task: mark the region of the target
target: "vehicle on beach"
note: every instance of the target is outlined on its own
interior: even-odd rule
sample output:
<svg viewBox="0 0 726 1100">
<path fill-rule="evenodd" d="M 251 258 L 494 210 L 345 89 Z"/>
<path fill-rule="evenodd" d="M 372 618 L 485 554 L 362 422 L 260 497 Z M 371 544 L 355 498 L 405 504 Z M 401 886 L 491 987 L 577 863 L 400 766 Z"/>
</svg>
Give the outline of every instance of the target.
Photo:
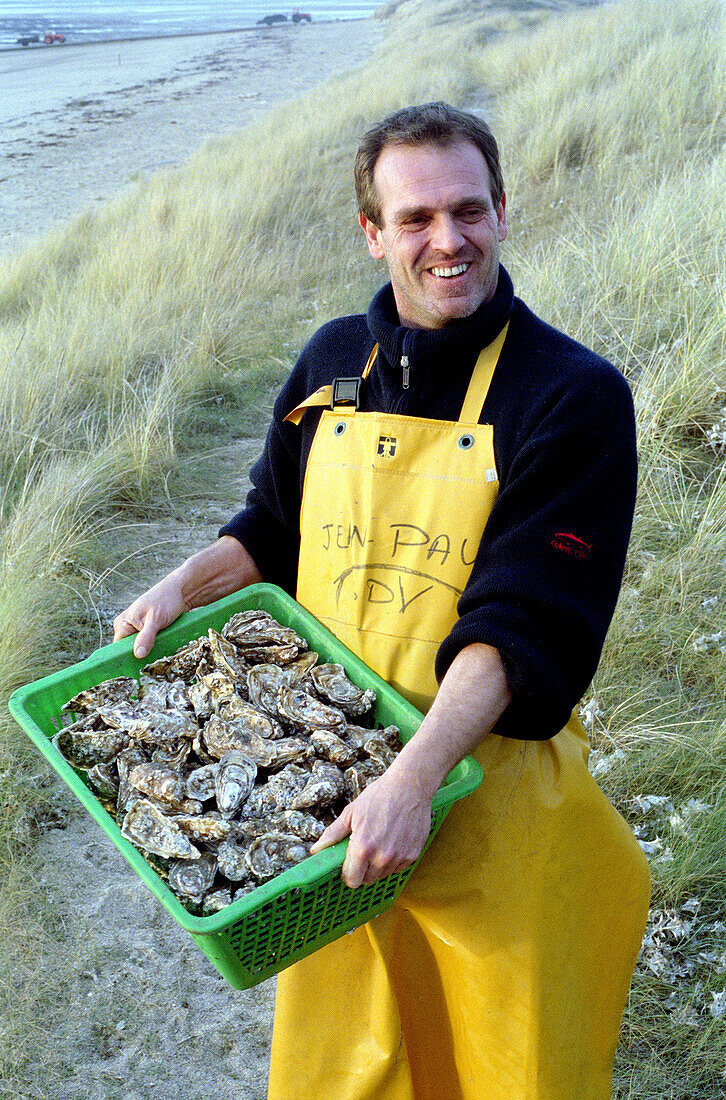
<svg viewBox="0 0 726 1100">
<path fill-rule="evenodd" d="M 26 47 L 30 44 L 41 42 L 40 41 L 39 35 L 29 35 L 20 37 L 15 41 L 22 46 Z"/>
<path fill-rule="evenodd" d="M 263 24 L 269 26 L 279 22 L 287 22 L 287 15 L 283 13 L 277 13 L 265 16 L 258 20 L 258 25 Z"/>
<path fill-rule="evenodd" d="M 304 21 L 310 23 L 312 20 L 311 14 L 299 11 L 298 9 L 295 9 L 292 14 L 292 21 L 295 23 L 299 23 Z"/>
<path fill-rule="evenodd" d="M 48 45 L 61 44 L 65 44 L 65 36 L 64 34 L 52 31 L 47 31 L 44 36 L 44 44 Z"/>
</svg>

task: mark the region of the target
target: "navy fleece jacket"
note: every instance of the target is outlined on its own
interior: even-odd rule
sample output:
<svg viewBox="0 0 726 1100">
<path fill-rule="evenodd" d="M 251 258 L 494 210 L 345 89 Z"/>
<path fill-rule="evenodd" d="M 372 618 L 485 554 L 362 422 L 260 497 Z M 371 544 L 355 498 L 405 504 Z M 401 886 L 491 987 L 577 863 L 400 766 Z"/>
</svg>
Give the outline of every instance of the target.
<svg viewBox="0 0 726 1100">
<path fill-rule="evenodd" d="M 632 396 L 624 378 L 611 364 L 538 319 L 514 294 L 509 274 L 501 267 L 496 295 L 469 318 L 454 321 L 439 331 L 401 328 L 389 283 L 377 293 L 366 315 L 344 317 L 326 324 L 310 340 L 278 397 L 262 457 L 253 468 L 247 506 L 219 531 L 242 541 L 266 579 L 295 593 L 299 539 L 299 512 L 306 461 L 321 412 L 309 409 L 300 426 L 283 423 L 284 416 L 318 387 L 338 376 L 360 375 L 375 341 L 380 345 L 375 365 L 362 390 L 362 409 L 449 420 L 458 418 L 476 356 L 510 320 L 509 330 L 480 420 L 492 424 L 500 492 L 482 537 L 469 581 L 458 603 L 459 619 L 439 649 L 435 670 L 440 681 L 457 653 L 473 641 L 495 645 L 504 662 L 514 698 L 495 727 L 496 734 L 523 739 L 547 739 L 562 728 L 593 676 L 618 595 L 634 509 L 637 467 Z M 410 384 L 404 389 L 401 356 L 406 354 L 410 365 Z"/>
</svg>

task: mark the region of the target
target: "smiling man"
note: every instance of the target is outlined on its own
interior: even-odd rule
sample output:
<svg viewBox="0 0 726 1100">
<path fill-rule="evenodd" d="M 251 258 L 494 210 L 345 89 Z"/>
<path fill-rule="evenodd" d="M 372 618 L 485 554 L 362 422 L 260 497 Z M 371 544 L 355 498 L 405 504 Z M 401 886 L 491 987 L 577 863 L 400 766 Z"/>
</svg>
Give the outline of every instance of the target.
<svg viewBox="0 0 726 1100">
<path fill-rule="evenodd" d="M 281 1100 L 607 1100 L 620 1021 L 648 909 L 648 868 L 633 835 L 587 773 L 587 741 L 575 709 L 594 672 L 618 595 L 634 506 L 636 469 L 632 399 L 623 377 L 610 364 L 538 319 L 516 296 L 498 254 L 508 232 L 497 144 L 484 121 L 439 102 L 403 109 L 365 134 L 354 165 L 360 222 L 372 257 L 386 262 L 389 278 L 366 312 L 328 323 L 311 339 L 282 389 L 246 506 L 221 532 L 218 543 L 188 560 L 117 617 L 116 637 L 138 631 L 136 654 L 147 654 L 156 632 L 188 607 L 199 606 L 262 578 L 282 585 L 425 714 L 419 729 L 388 770 L 331 823 L 315 849 L 350 837 L 342 878 L 352 889 L 401 870 L 418 859 L 429 831 L 432 796 L 452 766 L 472 752 L 484 770 L 480 789 L 455 806 L 392 909 L 279 975 L 269 1097 Z"/>
</svg>

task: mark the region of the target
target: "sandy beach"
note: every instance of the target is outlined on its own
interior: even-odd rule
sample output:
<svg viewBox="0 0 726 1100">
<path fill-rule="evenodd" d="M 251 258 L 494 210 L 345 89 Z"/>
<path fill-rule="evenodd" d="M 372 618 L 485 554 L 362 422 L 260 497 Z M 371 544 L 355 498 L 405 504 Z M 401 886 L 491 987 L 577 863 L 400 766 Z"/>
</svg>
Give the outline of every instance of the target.
<svg viewBox="0 0 726 1100">
<path fill-rule="evenodd" d="M 49 49 L 3 51 L 0 58 L 0 251 L 7 252 L 79 212 L 100 206 L 137 175 L 182 163 L 205 139 L 241 127 L 275 102 L 296 96 L 332 75 L 362 63 L 383 34 L 382 24 L 372 19 L 282 26 L 222 34 L 98 43 Z"/>
</svg>

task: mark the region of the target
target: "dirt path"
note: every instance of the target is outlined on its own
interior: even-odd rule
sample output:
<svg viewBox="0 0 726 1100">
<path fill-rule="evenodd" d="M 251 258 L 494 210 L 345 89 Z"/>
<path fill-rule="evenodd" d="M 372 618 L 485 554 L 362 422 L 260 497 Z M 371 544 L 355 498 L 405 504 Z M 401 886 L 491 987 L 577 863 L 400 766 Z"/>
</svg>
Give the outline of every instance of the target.
<svg viewBox="0 0 726 1100">
<path fill-rule="evenodd" d="M 61 934 L 60 967 L 67 994 L 60 1027 L 47 1036 L 48 1045 L 27 1070 L 22 1100 L 135 1100 L 208 1100 L 264 1100 L 266 1090 L 274 990 L 274 979 L 243 993 L 231 989 L 184 931 L 167 914 L 112 843 L 50 770 L 53 808 L 37 846 L 43 869 L 39 887 L 49 896 Z M 184 556 L 214 540 L 220 523 L 229 517 L 231 499 L 244 500 L 249 467 L 259 451 L 260 440 L 244 440 L 211 457 L 223 500 L 191 500 L 184 521 L 168 513 L 153 523 L 142 522 L 119 534 L 116 550 L 135 553 L 126 563 L 91 587 L 103 641 L 109 641 L 112 618 L 147 583 L 166 572 Z"/>
</svg>

